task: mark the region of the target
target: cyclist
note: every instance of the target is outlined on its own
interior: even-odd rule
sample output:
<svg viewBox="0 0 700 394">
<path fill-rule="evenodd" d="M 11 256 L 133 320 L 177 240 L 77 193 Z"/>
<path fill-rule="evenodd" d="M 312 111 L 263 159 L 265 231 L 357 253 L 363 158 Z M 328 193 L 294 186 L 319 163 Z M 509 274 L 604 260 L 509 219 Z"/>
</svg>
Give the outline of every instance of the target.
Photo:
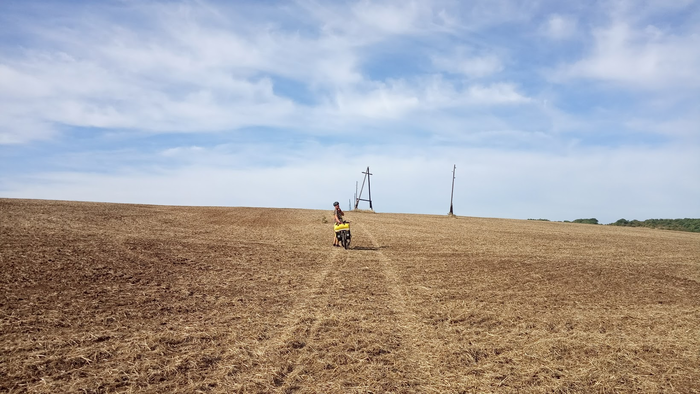
<svg viewBox="0 0 700 394">
<path fill-rule="evenodd" d="M 334 226 L 337 225 L 344 223 L 344 222 L 343 218 L 344 214 L 340 207 L 339 202 L 338 203 L 337 201 L 333 203 L 334 209 L 333 215 L 334 217 Z M 339 241 L 334 230 L 333 246 L 336 247 L 340 247 Z"/>
</svg>

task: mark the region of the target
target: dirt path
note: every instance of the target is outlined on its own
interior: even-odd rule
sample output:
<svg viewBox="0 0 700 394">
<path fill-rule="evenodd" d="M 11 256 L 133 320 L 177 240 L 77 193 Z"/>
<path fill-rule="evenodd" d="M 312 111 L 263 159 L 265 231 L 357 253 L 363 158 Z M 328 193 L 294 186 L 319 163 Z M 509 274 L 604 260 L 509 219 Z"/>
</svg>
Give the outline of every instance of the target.
<svg viewBox="0 0 700 394">
<path fill-rule="evenodd" d="M 330 252 L 318 271 L 312 275 L 308 282 L 308 288 L 298 294 L 296 302 L 284 317 L 278 323 L 279 329 L 272 334 L 254 350 L 254 358 L 249 370 L 243 372 L 235 378 L 239 383 L 234 385 L 235 389 L 245 391 L 287 390 L 289 387 L 293 387 L 297 377 L 306 366 L 301 351 L 312 340 L 311 334 L 317 331 L 323 319 L 324 306 L 328 303 L 329 294 L 328 287 L 333 285 L 333 278 L 328 275 L 335 272 L 342 263 L 347 259 L 347 255 L 335 247 Z"/>
<path fill-rule="evenodd" d="M 418 351 L 420 324 L 416 316 L 410 313 L 394 267 L 372 235 L 364 226 L 358 225 L 354 230 L 357 239 L 363 239 L 364 243 L 348 250 L 332 248 L 322 269 L 311 278 L 308 288 L 282 321 L 280 330 L 275 333 L 255 351 L 256 357 L 252 368 L 238 376 L 239 381 L 248 382 L 237 387 L 245 391 L 360 392 L 372 391 L 425 392 L 439 392 L 438 388 L 431 389 L 430 357 L 426 358 L 423 350 Z"/>
<path fill-rule="evenodd" d="M 404 361 L 413 372 L 412 376 L 417 382 L 422 392 L 443 392 L 447 388 L 439 382 L 440 377 L 435 375 L 435 368 L 433 364 L 440 352 L 439 348 L 442 344 L 434 338 L 430 338 L 430 332 L 426 330 L 418 315 L 414 313 L 407 305 L 412 303 L 408 293 L 406 284 L 401 282 L 397 273 L 397 268 L 393 261 L 382 252 L 382 246 L 364 225 L 359 224 L 355 227 L 361 230 L 361 236 L 367 237 L 373 246 L 373 252 L 379 262 L 379 267 L 385 279 L 385 284 L 391 297 L 389 305 L 396 317 L 396 324 L 395 328 L 399 330 L 402 343 L 401 355 Z"/>
<path fill-rule="evenodd" d="M 352 229 L 358 243 L 348 250 L 332 247 L 321 269 L 310 278 L 308 288 L 299 295 L 296 303 L 279 323 L 279 328 L 254 351 L 255 357 L 251 367 L 236 377 L 240 383 L 236 388 L 243 391 L 362 392 L 370 391 L 417 392 L 444 392 L 447 387 L 435 373 L 433 363 L 444 345 L 436 338 L 429 338 L 424 325 L 406 304 L 411 302 L 404 285 L 400 281 L 395 264 L 382 251 L 383 247 L 365 226 L 359 223 Z"/>
</svg>

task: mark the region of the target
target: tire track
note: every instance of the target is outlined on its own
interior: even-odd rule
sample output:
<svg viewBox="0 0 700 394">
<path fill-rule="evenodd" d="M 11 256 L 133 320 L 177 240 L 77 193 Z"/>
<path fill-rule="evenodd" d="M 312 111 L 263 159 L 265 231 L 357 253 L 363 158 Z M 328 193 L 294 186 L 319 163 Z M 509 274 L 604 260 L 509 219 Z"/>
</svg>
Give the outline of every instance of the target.
<svg viewBox="0 0 700 394">
<path fill-rule="evenodd" d="M 387 289 L 391 296 L 390 307 L 396 313 L 397 319 L 396 327 L 400 329 L 405 346 L 407 361 L 416 367 L 413 373 L 413 379 L 420 383 L 421 392 L 443 392 L 447 387 L 439 388 L 433 380 L 434 363 L 431 357 L 425 357 L 433 353 L 422 350 L 432 348 L 431 344 L 436 342 L 426 338 L 427 333 L 423 328 L 419 318 L 408 306 L 410 296 L 405 293 L 405 287 L 399 278 L 396 268 L 391 259 L 381 251 L 381 246 L 369 230 L 359 223 L 356 225 L 371 242 L 375 250 L 371 251 L 381 263 L 382 272 L 385 278 Z"/>
<path fill-rule="evenodd" d="M 257 349 L 253 351 L 255 358 L 252 369 L 239 375 L 237 379 L 241 385 L 237 391 L 267 392 L 283 390 L 287 379 L 294 375 L 294 371 L 297 366 L 293 363 L 294 359 L 290 354 L 306 346 L 310 335 L 317 327 L 322 319 L 322 306 L 329 296 L 328 292 L 324 292 L 322 286 L 332 272 L 347 259 L 347 254 L 343 253 L 343 257 L 339 257 L 341 250 L 334 248 L 322 266 L 321 270 L 317 271 L 309 281 L 310 285 L 295 297 L 302 300 L 279 321 L 281 331 L 269 338 Z"/>
</svg>

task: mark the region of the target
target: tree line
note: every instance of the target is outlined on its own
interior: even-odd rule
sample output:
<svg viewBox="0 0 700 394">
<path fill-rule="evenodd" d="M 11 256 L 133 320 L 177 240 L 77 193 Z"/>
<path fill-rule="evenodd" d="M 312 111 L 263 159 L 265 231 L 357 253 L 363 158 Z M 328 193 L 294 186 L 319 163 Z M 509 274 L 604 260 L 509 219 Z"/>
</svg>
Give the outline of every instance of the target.
<svg viewBox="0 0 700 394">
<path fill-rule="evenodd" d="M 656 228 L 660 229 L 681 231 L 700 232 L 700 219 L 693 219 L 689 218 L 679 219 L 650 219 L 642 221 L 636 220 L 627 220 L 623 218 L 609 225 L 632 227 L 641 227 Z"/>
<path fill-rule="evenodd" d="M 627 220 L 623 218 L 613 223 L 607 224 L 612 226 L 643 227 L 679 231 L 700 232 L 700 219 L 685 218 L 683 219 L 648 219 L 643 221 L 635 220 Z M 576 219 L 572 221 L 565 220 L 564 222 L 569 223 L 601 224 L 596 218 L 590 218 L 586 219 Z M 527 220 L 550 221 L 547 219 L 529 219 Z"/>
</svg>

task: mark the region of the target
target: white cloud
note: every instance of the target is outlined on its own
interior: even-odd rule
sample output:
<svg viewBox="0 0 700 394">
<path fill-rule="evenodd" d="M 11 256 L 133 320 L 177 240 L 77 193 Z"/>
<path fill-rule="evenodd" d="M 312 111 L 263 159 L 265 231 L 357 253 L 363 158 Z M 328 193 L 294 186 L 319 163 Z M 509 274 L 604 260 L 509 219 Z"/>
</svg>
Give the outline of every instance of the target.
<svg viewBox="0 0 700 394">
<path fill-rule="evenodd" d="M 149 4 L 127 8 L 127 13 L 156 12 L 153 25 L 147 28 L 128 26 L 104 19 L 104 15 L 87 12 L 74 29 L 56 29 L 51 36 L 43 25 L 30 30 L 47 49 L 39 47 L 23 51 L 19 57 L 0 65 L 0 100 L 12 101 L 19 110 L 7 115 L 9 124 L 35 123 L 38 113 L 47 129 L 51 129 L 53 124 L 87 127 L 136 129 L 149 132 L 233 130 L 244 126 L 274 126 L 289 123 L 290 117 L 301 109 L 292 100 L 276 93 L 273 78 L 281 77 L 303 82 L 311 89 L 333 90 L 362 82 L 352 45 L 346 38 L 334 36 L 305 37 L 250 22 L 237 29 L 245 31 L 252 29 L 254 34 L 244 35 L 236 30 L 201 18 L 210 14 L 187 7 Z M 0 141 L 28 141 L 32 138 L 17 138 L 19 131 L 7 131 L 7 125 Z M 368 93 L 380 100 L 382 94 Z"/>
<path fill-rule="evenodd" d="M 532 17 L 532 16 L 541 5 L 539 2 L 529 2 L 506 0 L 475 0 L 470 2 L 456 1 L 451 1 L 437 2 L 436 8 L 441 6 L 448 10 L 445 14 L 449 15 L 448 20 L 453 22 L 449 26 L 453 31 L 464 32 L 468 31 L 475 32 L 494 26 L 500 26 L 515 22 L 520 23 L 526 21 Z"/>
<path fill-rule="evenodd" d="M 21 144 L 37 141 L 51 139 L 56 135 L 56 131 L 52 125 L 37 119 L 9 116 L 6 114 L 0 114 L 0 145 Z"/>
<path fill-rule="evenodd" d="M 399 34 L 411 31 L 420 15 L 419 5 L 415 2 L 402 2 L 393 4 L 385 2 L 377 2 L 362 0 L 352 6 L 352 11 L 358 22 L 362 25 L 364 29 L 378 30 L 393 34 Z"/>
<path fill-rule="evenodd" d="M 520 125 L 509 125 L 505 120 L 497 120 L 488 114 L 493 108 L 531 105 L 533 100 L 519 91 L 518 87 L 510 83 L 478 84 L 466 84 L 461 81 L 447 80 L 438 75 L 409 80 L 394 79 L 383 82 L 366 82 L 351 89 L 339 89 L 323 104 L 299 115 L 298 122 L 307 134 L 328 134 L 330 130 L 336 133 L 349 133 L 353 135 L 382 136 L 410 136 L 417 130 L 423 130 L 429 133 L 431 137 L 440 139 L 444 136 L 484 130 L 509 130 Z"/>
<path fill-rule="evenodd" d="M 614 0 L 603 3 L 602 11 L 608 16 L 614 20 L 619 21 L 626 21 L 639 24 L 651 19 L 657 19 L 660 17 L 672 15 L 675 13 L 682 13 L 686 16 L 691 15 L 697 10 L 692 8 L 697 4 L 697 0 L 678 0 L 674 1 L 658 0 Z"/>
<path fill-rule="evenodd" d="M 449 108 L 462 105 L 497 105 L 529 101 L 511 83 L 496 83 L 464 86 L 462 81 L 432 81 L 432 75 L 398 79 L 373 80 L 362 73 L 363 48 L 387 37 L 403 34 L 425 34 L 442 29 L 432 19 L 432 5 L 423 3 L 359 2 L 345 8 L 318 7 L 317 16 L 331 14 L 336 29 L 305 33 L 290 31 L 256 20 L 246 21 L 228 14 L 232 9 L 199 8 L 187 3 L 176 6 L 155 3 L 133 4 L 121 10 L 122 16 L 144 18 L 153 23 L 147 26 L 128 25 L 118 20 L 109 20 L 100 5 L 87 9 L 73 29 L 50 29 L 43 25 L 26 27 L 40 44 L 0 67 L 0 83 L 8 100 L 14 101 L 21 109 L 9 115 L 11 124 L 36 122 L 38 113 L 49 132 L 54 125 L 160 132 L 201 132 L 231 130 L 249 126 L 285 126 L 296 130 L 319 129 L 318 125 L 338 121 L 318 116 L 337 117 L 350 121 L 353 116 L 369 119 L 397 119 L 419 108 Z M 471 77 L 489 76 L 504 69 L 499 57 L 491 53 L 473 54 L 461 49 L 450 57 L 435 57 L 434 62 L 440 69 Z M 282 96 L 275 85 L 284 78 L 303 85 L 318 102 L 299 105 L 293 96 Z M 5 131 L 3 141 L 26 141 L 32 139 L 19 139 Z M 318 122 L 313 126 L 305 125 L 311 119 Z M 229 17 L 242 24 L 233 26 Z"/>
<path fill-rule="evenodd" d="M 366 91 L 360 92 L 337 92 L 333 100 L 333 105 L 339 115 L 350 117 L 358 116 L 368 118 L 398 118 L 419 105 L 419 98 L 409 89 L 401 83 L 392 83 L 390 84 L 376 84 L 376 87 Z"/>
<path fill-rule="evenodd" d="M 561 68 L 558 73 L 559 78 L 584 78 L 619 83 L 630 87 L 646 89 L 665 89 L 683 87 L 700 87 L 700 76 L 697 72 L 700 67 L 700 35 L 679 36 L 651 25 L 637 30 L 625 23 L 616 23 L 606 28 L 593 30 L 593 47 L 591 53 L 581 60 Z"/>
<path fill-rule="evenodd" d="M 314 1 L 301 0 L 296 3 L 302 7 L 302 11 L 321 26 L 323 34 L 327 36 L 342 36 L 355 45 L 367 45 L 390 38 L 394 36 L 427 34 L 438 31 L 449 31 L 455 27 L 455 19 L 446 17 L 446 9 L 455 9 L 455 4 L 450 1 L 444 1 L 438 0 L 430 1 L 364 0 L 345 2 L 326 3 Z"/>
<path fill-rule="evenodd" d="M 168 157 L 179 157 L 185 155 L 197 154 L 204 153 L 205 149 L 199 146 L 190 146 L 188 147 L 179 147 L 169 148 L 164 150 L 159 153 L 162 155 Z"/>
<path fill-rule="evenodd" d="M 546 21 L 541 28 L 541 32 L 550 39 L 557 40 L 562 40 L 570 38 L 575 35 L 577 28 L 577 22 L 574 18 L 567 16 L 556 14 L 552 14 Z"/>
<path fill-rule="evenodd" d="M 251 125 L 277 125 L 295 109 L 292 101 L 275 95 L 272 81 L 268 78 L 248 80 L 228 75 L 222 70 L 197 70 L 186 76 L 171 75 L 152 78 L 150 74 L 134 74 L 109 65 L 101 58 L 77 60 L 65 54 L 52 56 L 32 56 L 22 64 L 23 70 L 5 64 L 0 70 L 0 100 L 7 102 L 6 119 L 2 141 L 18 139 L 7 137 L 11 133 L 16 136 L 20 131 L 7 130 L 14 125 L 43 124 L 42 129 L 52 129 L 51 124 L 58 124 L 85 127 L 116 128 L 137 128 L 142 131 L 208 131 L 228 129 Z"/>
<path fill-rule="evenodd" d="M 528 97 L 524 96 L 518 92 L 516 86 L 510 83 L 497 83 L 486 86 L 478 85 L 471 86 L 467 91 L 467 101 L 471 103 L 483 105 L 500 104 L 515 104 L 526 103 L 532 101 Z"/>
<path fill-rule="evenodd" d="M 473 78 L 479 78 L 495 74 L 503 70 L 503 66 L 501 61 L 498 56 L 492 54 L 478 55 L 470 55 L 468 51 L 464 50 L 460 50 L 451 56 L 432 56 L 432 64 L 439 70 L 445 71 L 450 73 L 459 74 Z"/>
<path fill-rule="evenodd" d="M 392 80 L 387 83 L 374 83 L 372 87 L 348 95 L 338 94 L 335 103 L 340 111 L 346 114 L 381 118 L 384 117 L 395 118 L 410 111 L 419 110 L 437 110 L 469 106 L 486 106 L 520 104 L 528 103 L 533 100 L 519 92 L 517 87 L 513 83 L 469 84 L 463 86 L 459 83 L 443 79 L 439 75 L 407 81 L 403 80 Z"/>
<path fill-rule="evenodd" d="M 686 143 L 694 143 L 700 146 L 700 111 L 693 114 L 661 120 L 654 118 L 640 116 L 628 119 L 624 124 L 632 130 L 651 132 L 673 138 L 674 140 L 683 141 Z"/>
<path fill-rule="evenodd" d="M 4 64 L 0 64 L 0 100 L 10 100 L 41 97 L 47 95 L 49 90 L 42 82 L 42 81 L 27 73 Z"/>
</svg>

